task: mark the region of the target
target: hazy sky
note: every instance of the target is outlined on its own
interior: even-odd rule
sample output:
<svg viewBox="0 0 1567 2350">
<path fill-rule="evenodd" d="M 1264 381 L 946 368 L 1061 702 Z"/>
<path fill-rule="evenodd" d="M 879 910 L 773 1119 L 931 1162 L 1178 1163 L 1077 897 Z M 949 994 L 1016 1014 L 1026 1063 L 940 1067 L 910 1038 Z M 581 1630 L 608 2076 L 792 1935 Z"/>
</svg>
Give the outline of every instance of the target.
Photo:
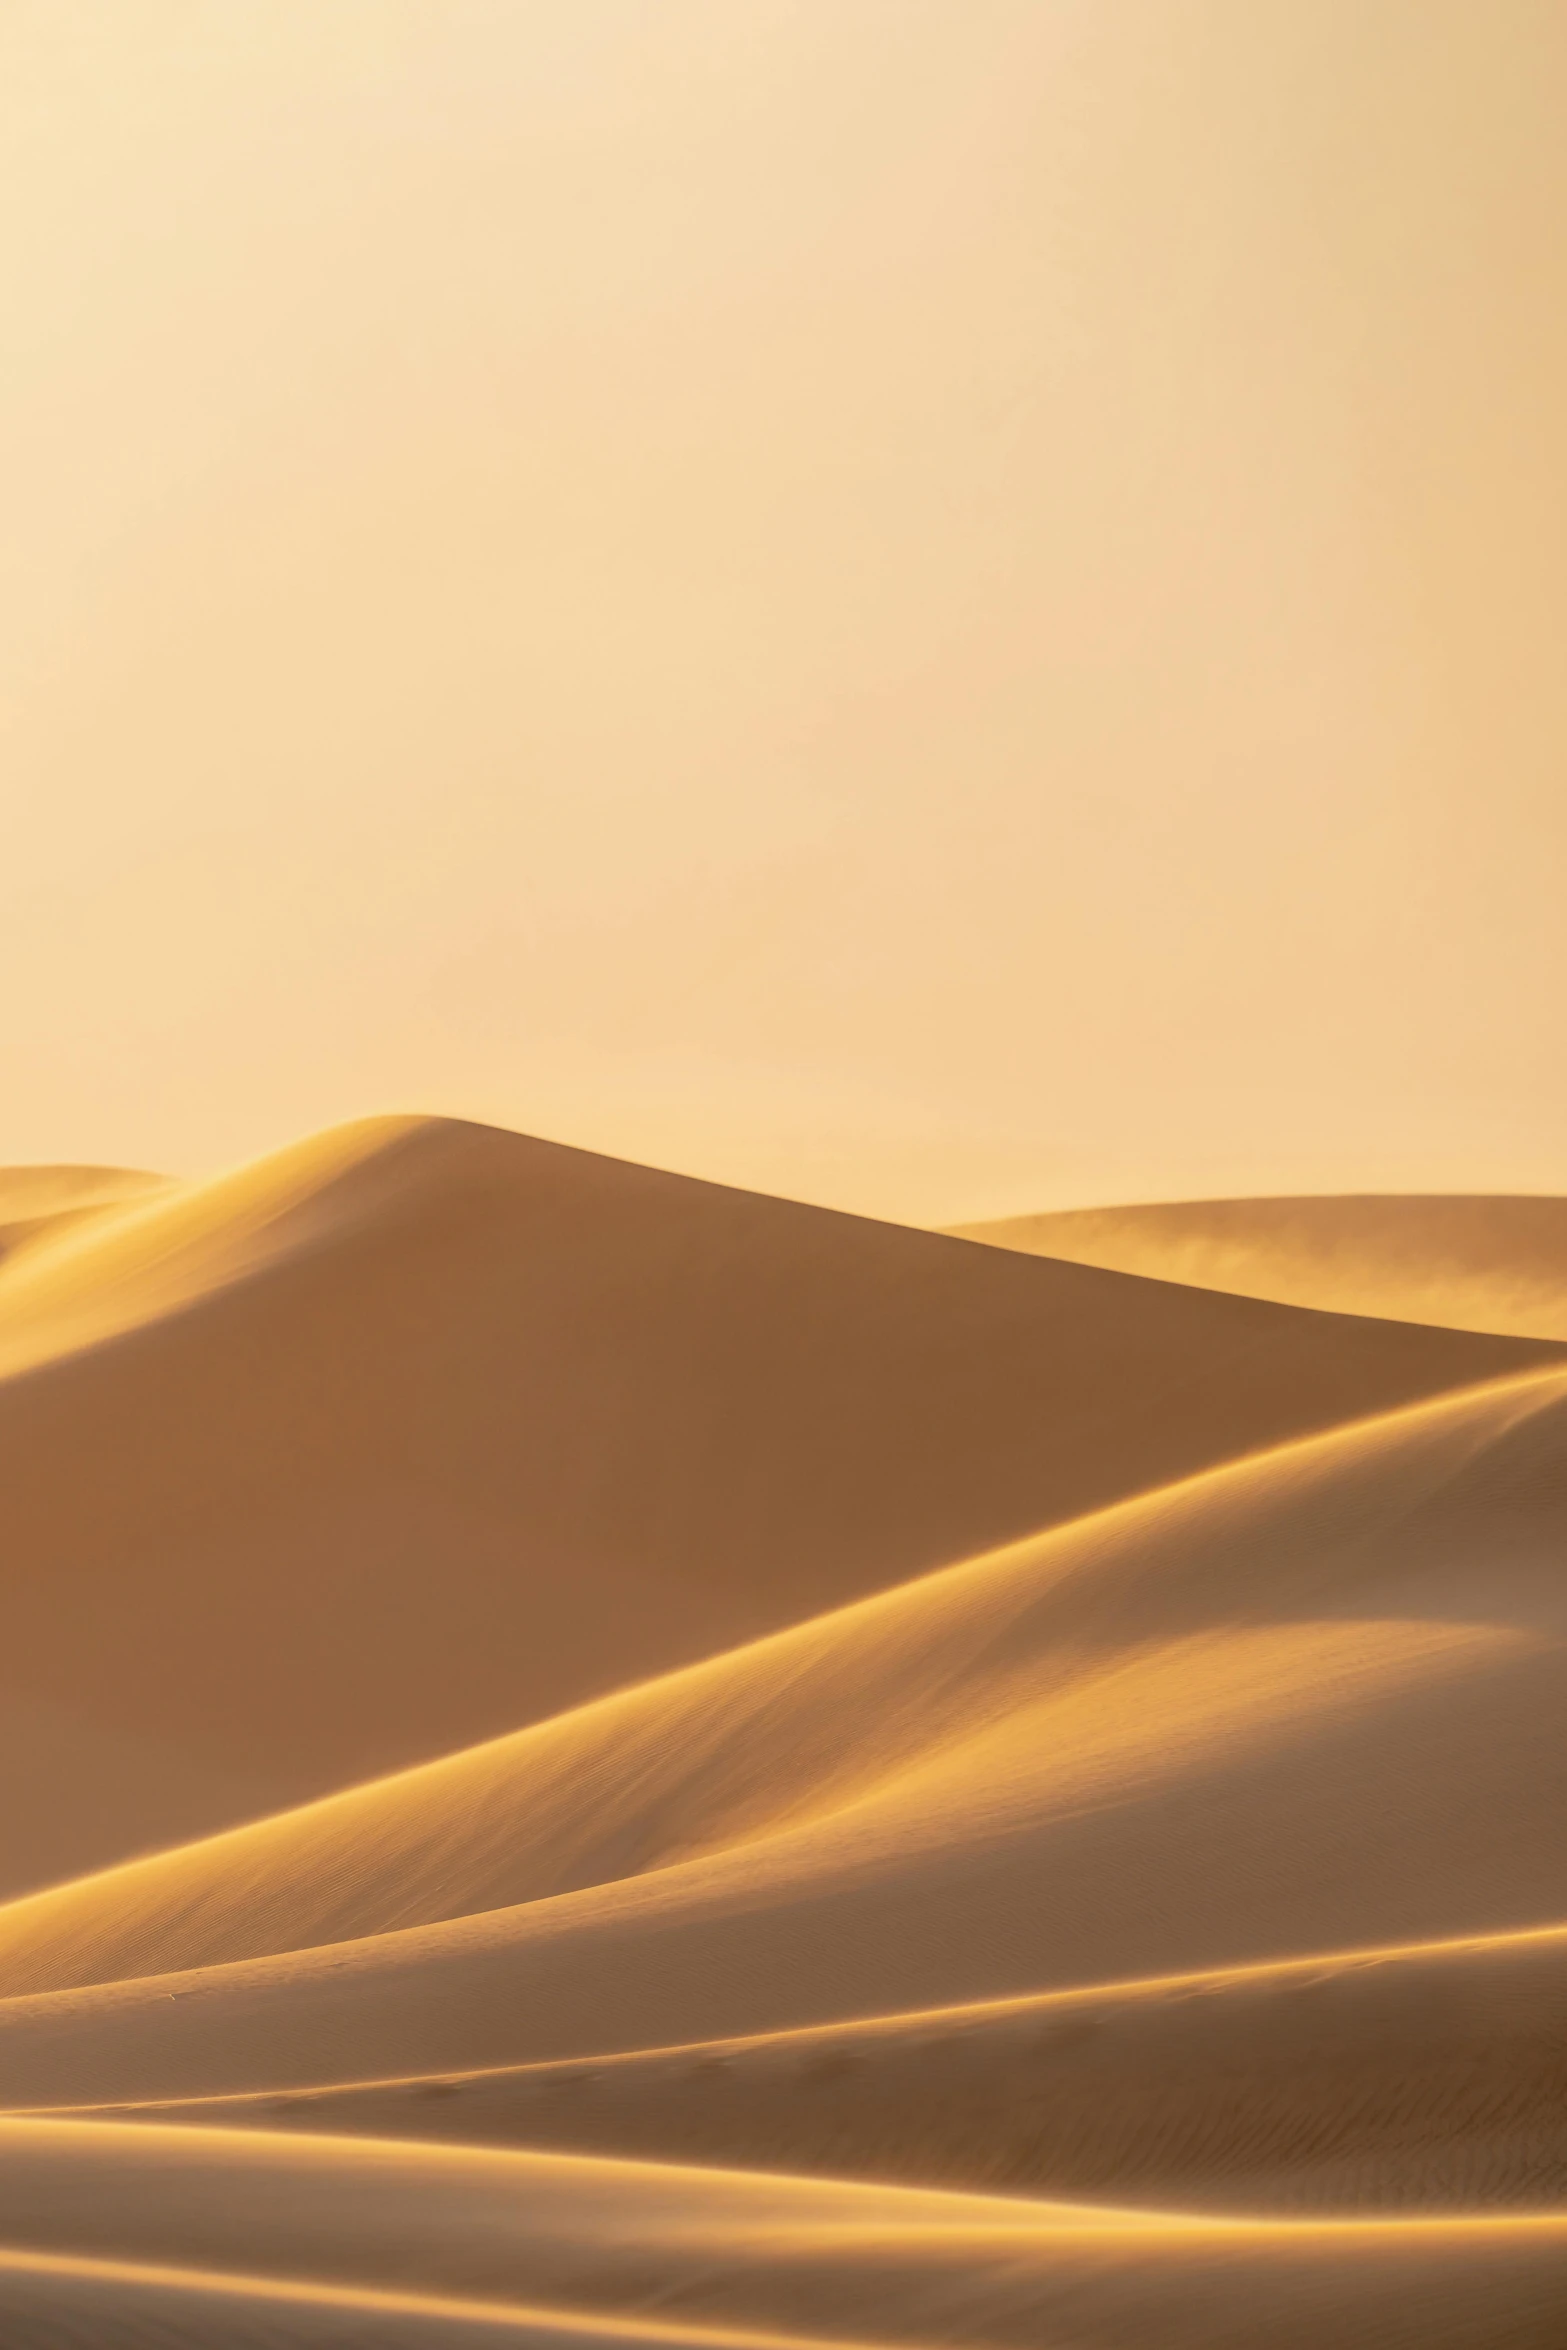
<svg viewBox="0 0 1567 2350">
<path fill-rule="evenodd" d="M 918 1220 L 1117 1198 L 1319 1188 L 1567 1188 L 1567 11 L 1560 0 L 106 0 L 8 0 L 0 13 L 0 759 L 0 1160 L 96 1158 L 200 1171 L 374 1108 L 451 1110 L 728 1179 Z"/>
</svg>

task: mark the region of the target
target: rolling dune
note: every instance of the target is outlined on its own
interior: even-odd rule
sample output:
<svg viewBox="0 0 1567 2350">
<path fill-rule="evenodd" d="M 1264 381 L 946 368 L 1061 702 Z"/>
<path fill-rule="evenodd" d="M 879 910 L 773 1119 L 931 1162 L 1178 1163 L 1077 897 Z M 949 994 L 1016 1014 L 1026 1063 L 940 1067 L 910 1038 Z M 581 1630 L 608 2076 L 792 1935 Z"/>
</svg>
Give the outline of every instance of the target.
<svg viewBox="0 0 1567 2350">
<path fill-rule="evenodd" d="M 34 2346 L 359 2344 L 1002 2345 L 1083 2350 L 1551 2345 L 1567 2332 L 1567 1350 L 1545 1339 L 1330 1312 L 878 1225 L 452 1123 L 400 1120 L 341 1130 L 212 1183 L 22 1170 L 0 1196 L 20 1237 L 0 1264 L 0 1499 L 11 1644 L 0 1759 L 15 1789 L 0 1937 L 0 2342 Z M 1415 1213 L 1388 1280 L 1429 1241 Z M 1532 1295 L 1555 1277 L 1542 1223 Z"/>
<path fill-rule="evenodd" d="M 1203 1201 L 1048 1213 L 955 1228 L 965 1237 L 1012 1250 L 1314 1308 L 1471 1330 L 1561 1339 L 1567 1336 L 1567 1198 L 1372 1195 Z"/>
<path fill-rule="evenodd" d="M 415 2294 L 341 2288 L 154 2264 L 0 2253 L 0 2313 L 18 2350 L 56 2350 L 64 2341 L 165 2346 L 165 2350 L 280 2350 L 281 2345 L 328 2346 L 384 2344 L 395 2350 L 482 2350 L 486 2344 L 523 2350 L 715 2350 L 788 2350 L 803 2337 L 606 2318 Z"/>
<path fill-rule="evenodd" d="M 342 1130 L 211 1183 L 161 1189 L 31 1246 L 0 1268 L 0 1580 L 11 1637 L 0 1679 L 0 1709 L 49 1716 L 60 1760 L 25 1816 L 0 1825 L 0 1892 L 66 1876 L 472 1742 L 1240 1453 L 1555 1357 L 1541 1345 L 1328 1317 L 1003 1254 L 447 1121 L 389 1120 Z M 67 1751 L 77 1738 L 123 1759 L 96 1813 Z M 49 1810 L 55 1780 L 77 1792 Z"/>
<path fill-rule="evenodd" d="M 135 1202 L 171 1185 L 168 1178 L 134 1170 L 72 1166 L 0 1167 L 0 1261 L 40 1240 L 56 1238 L 75 1225 L 102 1213 Z"/>
<path fill-rule="evenodd" d="M 1148 2199 L 1251 2212 L 1533 2209 L 1567 2196 L 1567 1926 L 1509 1935 L 1368 1950 L 851 2021 L 810 2029 L 596 2058 L 248 2096 L 102 2108 L 104 2116 L 661 2156 L 1015 2193 Z"/>
<path fill-rule="evenodd" d="M 78 1165 L 33 1165 L 0 1168 L 0 1226 L 125 1204 L 172 1185 L 174 1179 L 144 1170 Z"/>
<path fill-rule="evenodd" d="M 309 2287 L 425 2300 L 473 2301 L 499 2321 L 594 2319 L 608 2342 L 634 2342 L 651 2316 L 678 2342 L 756 2338 L 939 2345 L 962 2340 L 1020 2350 L 1060 2341 L 1118 2350 L 1191 2350 L 1267 2339 L 1304 2349 L 1332 2339 L 1463 2350 L 1505 2339 L 1538 2350 L 1556 2342 L 1567 2279 L 1567 2223 L 1555 2217 L 1261 2224 L 1079 2205 L 474 2149 L 113 2124 L 0 2123 L 0 2187 L 9 2221 L 32 2254 L 231 2277 L 240 2259 Z M 11 2280 L 0 2266 L 0 2312 Z"/>
<path fill-rule="evenodd" d="M 14 1993 L 219 1965 L 637 1883 L 838 1876 L 837 1848 L 904 1868 L 1057 1820 L 1204 1774 L 1214 1759 L 1327 1736 L 1454 1676 L 1509 1685 L 1552 1660 L 1567 1623 L 1567 1601 L 1539 1578 L 1536 1547 L 1567 1530 L 1567 1371 L 1494 1385 L 1226 1469 L 928 1578 L 484 1746 L 207 1841 L 0 1907 L 0 1991 Z M 1451 1582 L 1465 1519 L 1483 1509 L 1493 1556 L 1485 1613 L 1477 1621 Z"/>
<path fill-rule="evenodd" d="M 192 2095 L 590 2055 L 1332 1948 L 1520 1928 L 1567 1915 L 1567 1763 L 1561 1752 L 1564 1596 L 1551 1569 L 1566 1509 L 1567 1378 L 1555 1371 L 1496 1384 L 1218 1471 L 467 1753 L 271 1821 L 0 1907 L 0 2062 L 18 2104 Z"/>
</svg>

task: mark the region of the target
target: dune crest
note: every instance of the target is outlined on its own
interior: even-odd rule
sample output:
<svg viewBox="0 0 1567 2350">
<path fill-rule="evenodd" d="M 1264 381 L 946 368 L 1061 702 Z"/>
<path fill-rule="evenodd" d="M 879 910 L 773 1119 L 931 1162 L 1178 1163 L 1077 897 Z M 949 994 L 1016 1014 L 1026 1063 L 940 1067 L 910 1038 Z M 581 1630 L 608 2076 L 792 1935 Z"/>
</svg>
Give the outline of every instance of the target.
<svg viewBox="0 0 1567 2350">
<path fill-rule="evenodd" d="M 37 1165 L 0 1168 L 0 1264 L 42 1241 L 55 1238 L 79 1224 L 145 1198 L 171 1185 L 172 1179 L 138 1170 L 72 1165 Z"/>
<path fill-rule="evenodd" d="M 1527 1562 L 1531 1536 L 1567 1525 L 1551 1474 L 1567 1457 L 1567 1370 L 1503 1382 L 1244 1462 L 927 1578 L 478 1748 L 177 1851 L 0 1906 L 0 1992 L 51 1990 L 335 1944 L 699 1867 L 732 1866 L 852 1840 L 862 1864 L 887 1843 L 903 1862 L 929 1844 L 952 1849 L 1150 1779 L 1174 1779 L 1310 1721 L 1319 1726 L 1434 1678 L 1501 1672 L 1567 1627 L 1567 1595 L 1542 1594 L 1528 1563 L 1509 1587 L 1500 1555 L 1486 1621 L 1458 1619 L 1428 1551 L 1435 1496 L 1445 1522 L 1507 1462 L 1512 1551 Z"/>
<path fill-rule="evenodd" d="M 0 1768 L 30 1792 L 0 1839 L 0 2337 L 9 2345 L 525 2344 L 768 2350 L 1067 2343 L 1098 2350 L 1556 2347 L 1567 2324 L 1567 1748 L 1567 1346 L 1251 1297 L 831 1214 L 455 1122 L 394 1118 L 343 1129 L 199 1185 L 54 1171 L 0 1268 L 0 1552 L 13 1636 L 0 1693 Z"/>
<path fill-rule="evenodd" d="M 654 2047 L 1322 1949 L 1530 1927 L 1567 1913 L 1560 1835 L 1567 1785 L 1556 1729 L 1567 1688 L 1566 1595 L 1546 1565 L 1563 1534 L 1567 1378 L 1552 1372 L 1495 1384 L 1228 1467 L 429 1767 L 0 1910 L 0 2054 L 17 2103 L 174 2098 Z"/>
<path fill-rule="evenodd" d="M 1018 1251 L 1313 1308 L 1470 1330 L 1567 1339 L 1567 1199 L 1546 1196 L 1370 1195 L 1204 1201 L 1047 1213 L 954 1228 L 961 1236 Z"/>
<path fill-rule="evenodd" d="M 0 1266 L 0 1581 L 12 1634 L 3 1697 L 147 1756 L 144 1803 L 64 1810 L 48 1826 L 61 1878 L 493 1736 L 1047 1526 L 1302 1434 L 1559 1359 L 1548 1346 L 1313 1314 L 1004 1253 L 670 1175 L 481 1127 L 404 1117 L 347 1127 L 223 1178 L 134 1198 Z M 9 1837 L 0 1818 L 0 1893 L 37 1885 L 38 1826 Z"/>
<path fill-rule="evenodd" d="M 53 2256 L 59 2285 L 69 2289 L 72 2263 L 95 2259 L 228 2278 L 245 2259 L 286 2276 L 309 2310 L 309 2287 L 407 2296 L 415 2319 L 432 2300 L 474 2304 L 474 2316 L 535 2325 L 534 2344 L 570 2341 L 572 2320 L 594 2322 L 606 2343 L 664 2338 L 691 2344 L 762 2342 L 950 2344 L 956 2336 L 1021 2350 L 1057 2339 L 1142 2350 L 1206 2350 L 1216 2340 L 1276 2340 L 1295 2350 L 1332 2338 L 1469 2350 L 1500 2338 L 1544 2350 L 1567 2278 L 1567 2221 L 1544 2216 L 1383 2223 L 1227 2221 L 1163 2212 L 533 2154 L 132 2125 L 0 2121 L 0 2189 L 14 2224 L 31 2239 L 33 2293 L 45 2283 L 37 2256 Z M 12 2278 L 0 2266 L 0 2308 Z"/>
<path fill-rule="evenodd" d="M 327 2131 L 723 2162 L 1012 2193 L 1147 2199 L 1254 2213 L 1533 2208 L 1567 2190 L 1567 2076 L 1554 2027 L 1567 1989 L 1567 1925 L 1509 1934 L 1366 1949 L 890 2015 L 862 2015 L 846 2023 L 556 2063 L 104 2109 L 104 2117 Z"/>
</svg>

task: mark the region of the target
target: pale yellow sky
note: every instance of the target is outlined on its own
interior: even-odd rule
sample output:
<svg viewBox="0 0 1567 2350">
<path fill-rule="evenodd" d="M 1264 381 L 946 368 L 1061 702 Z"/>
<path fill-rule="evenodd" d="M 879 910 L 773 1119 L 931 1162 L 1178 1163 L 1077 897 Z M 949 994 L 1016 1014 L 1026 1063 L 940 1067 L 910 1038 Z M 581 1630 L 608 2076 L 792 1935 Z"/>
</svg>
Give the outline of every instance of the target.
<svg viewBox="0 0 1567 2350">
<path fill-rule="evenodd" d="M 1547 0 L 118 0 L 10 0 L 0 15 L 0 430 L 3 434 L 0 1160 L 90 1158 L 203 1170 L 368 1109 L 447 1110 L 834 1204 L 930 1220 L 1104 1199 L 1311 1188 L 1567 1189 L 1567 139 L 1567 8 Z"/>
</svg>

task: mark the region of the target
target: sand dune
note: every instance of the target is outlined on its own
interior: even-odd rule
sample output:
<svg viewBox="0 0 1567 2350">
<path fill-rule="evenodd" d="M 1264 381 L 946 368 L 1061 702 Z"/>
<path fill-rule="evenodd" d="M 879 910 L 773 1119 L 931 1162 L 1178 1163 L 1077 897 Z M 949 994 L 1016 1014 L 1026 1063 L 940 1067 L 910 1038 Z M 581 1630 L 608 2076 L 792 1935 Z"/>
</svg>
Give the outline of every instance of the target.
<svg viewBox="0 0 1567 2350">
<path fill-rule="evenodd" d="M 1368 1950 L 851 2021 L 817 2028 L 565 2062 L 105 2110 L 109 2117 L 590 2150 L 1056 2196 L 1095 2196 L 1264 2213 L 1533 2209 L 1567 2199 L 1567 1926 L 1528 1933 Z"/>
<path fill-rule="evenodd" d="M 791 2350 L 803 2337 L 613 2317 L 601 2320 L 574 2313 L 400 2292 L 389 2293 L 154 2264 L 0 2253 L 0 2314 L 15 2350 L 57 2350 L 62 2343 L 157 2344 L 164 2350 L 280 2350 L 280 2346 L 390 2346 L 390 2350 L 507 2350 L 702 2350 Z"/>
<path fill-rule="evenodd" d="M 173 1178 L 144 1170 L 94 1166 L 42 1164 L 0 1167 L 0 1226 L 104 1207 L 121 1206 L 173 1186 Z"/>
<path fill-rule="evenodd" d="M 212 1183 L 166 1189 L 25 1250 L 0 1275 L 0 1570 L 11 1637 L 0 1695 L 117 1744 L 126 1772 L 99 1816 L 77 1800 L 0 1834 L 0 1892 L 75 1872 L 486 1737 L 1010 1538 L 1289 1436 L 1555 1358 L 1538 1345 L 1315 1315 L 1016 1256 L 650 1171 L 484 1128 L 396 1119 L 343 1130 Z"/>
<path fill-rule="evenodd" d="M 0 1168 L 0 1261 L 36 1241 L 54 1237 L 100 1213 L 141 1200 L 168 1186 L 170 1179 L 141 1171 L 98 1167 L 41 1165 Z"/>
<path fill-rule="evenodd" d="M 1215 2342 L 1317 2345 L 1326 2339 L 1409 2345 L 1554 2344 L 1567 2290 L 1567 2222 L 1551 2217 L 1383 2223 L 1258 2224 L 1087 2206 L 540 2155 L 112 2124 L 0 2123 L 0 2194 L 32 2254 L 231 2274 L 238 2259 L 298 2286 L 332 2287 L 478 2304 L 503 2315 L 621 2321 L 626 2341 L 651 2317 L 680 2340 L 749 2332 L 819 2342 L 984 2343 L 1030 2350 L 1055 2341 L 1156 2350 L 1206 2350 Z M 11 2280 L 0 2266 L 0 2310 Z"/>
<path fill-rule="evenodd" d="M 1500 1383 L 1226 1468 L 419 1771 L 0 1909 L 0 2057 L 16 2103 L 177 2096 L 596 2054 L 1351 1945 L 1519 1928 L 1567 1916 L 1564 1593 L 1554 1570 L 1566 1507 L 1567 1377 L 1553 1372 Z"/>
<path fill-rule="evenodd" d="M 1020 2350 L 1559 2344 L 1567 2324 L 1567 1349 L 1415 1323 L 1323 1311 L 867 1223 L 461 1125 L 392 1120 L 341 1131 L 210 1184 L 27 1170 L 0 1279 L 0 1508 L 12 1642 L 0 1712 L 9 1883 L 0 1920 L 0 2340 L 24 2346 L 337 2344 L 1018 2345 Z"/>
<path fill-rule="evenodd" d="M 1567 1338 L 1567 1198 L 1537 1196 L 1372 1195 L 1203 1201 L 1043 1214 L 957 1228 L 966 1237 L 1017 1251 L 1309 1307 L 1469 1330 Z"/>
</svg>

